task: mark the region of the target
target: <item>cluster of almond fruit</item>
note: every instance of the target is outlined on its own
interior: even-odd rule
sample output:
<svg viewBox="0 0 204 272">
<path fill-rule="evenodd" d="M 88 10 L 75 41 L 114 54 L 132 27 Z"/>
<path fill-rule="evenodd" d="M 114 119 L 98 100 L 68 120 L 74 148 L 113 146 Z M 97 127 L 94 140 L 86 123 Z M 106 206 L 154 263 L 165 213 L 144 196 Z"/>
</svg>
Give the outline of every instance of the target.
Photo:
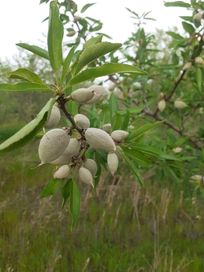
<svg viewBox="0 0 204 272">
<path fill-rule="evenodd" d="M 163 112 L 165 110 L 167 102 L 165 98 L 165 96 L 163 92 L 161 92 L 159 97 L 159 101 L 157 105 L 157 106 L 160 112 Z M 189 106 L 183 101 L 179 98 L 177 98 L 174 102 L 174 107 L 179 110 L 185 109 L 185 108 Z M 198 56 L 197 56 L 194 61 L 194 64 L 199 65 L 204 65 L 204 59 L 202 57 Z M 183 66 L 182 71 L 186 71 L 192 68 L 192 62 L 188 62 Z M 198 16 L 202 16 L 200 17 L 204 16 L 202 14 Z M 195 14 L 198 15 L 198 14 L 199 13 Z"/>
<path fill-rule="evenodd" d="M 112 175 L 114 175 L 117 170 L 119 162 L 117 152 L 117 145 L 123 142 L 128 135 L 128 132 L 123 130 L 118 130 L 112 131 L 111 124 L 105 124 L 100 128 L 90 127 L 90 122 L 87 116 L 79 113 L 72 117 L 72 124 L 70 127 L 60 128 L 56 128 L 60 121 L 61 117 L 60 103 L 56 103 L 52 108 L 51 112 L 45 126 L 48 130 L 40 140 L 38 152 L 41 161 L 41 165 L 49 163 L 56 166 L 57 168 L 53 175 L 54 179 L 66 179 L 74 175 L 79 180 L 94 187 L 94 178 L 97 173 L 97 165 L 94 160 L 86 157 L 86 152 L 90 149 L 97 151 L 100 150 L 107 152 L 107 165 Z M 88 88 L 81 88 L 72 92 L 68 100 L 73 100 L 81 105 L 101 102 L 107 98 L 109 92 L 102 86 L 94 85 Z"/>
<path fill-rule="evenodd" d="M 161 93 L 160 96 L 160 100 L 157 105 L 158 108 L 160 112 L 163 112 L 165 110 L 167 102 L 166 101 L 163 93 Z M 185 102 L 178 98 L 178 100 L 177 98 L 174 102 L 174 106 L 175 108 L 180 110 L 184 109 L 188 106 Z"/>
</svg>

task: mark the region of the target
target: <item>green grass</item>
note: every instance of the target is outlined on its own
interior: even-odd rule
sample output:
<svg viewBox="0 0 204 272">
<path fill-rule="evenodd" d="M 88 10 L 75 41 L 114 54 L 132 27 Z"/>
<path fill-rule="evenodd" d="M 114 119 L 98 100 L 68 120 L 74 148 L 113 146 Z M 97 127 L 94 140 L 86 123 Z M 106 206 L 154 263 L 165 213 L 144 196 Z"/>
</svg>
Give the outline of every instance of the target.
<svg viewBox="0 0 204 272">
<path fill-rule="evenodd" d="M 177 187 L 164 182 L 162 186 L 161 183 L 147 181 L 145 188 L 141 188 L 126 177 L 122 177 L 118 185 L 112 185 L 110 176 L 105 178 L 105 185 L 99 187 L 96 193 L 91 192 L 87 187 L 83 188 L 83 196 L 80 219 L 76 227 L 71 229 L 68 207 L 61 208 L 61 199 L 58 194 L 49 199 L 40 199 L 39 194 L 51 175 L 52 171 L 51 167 L 33 168 L 37 163 L 37 156 L 29 155 L 30 145 L 21 152 L 17 151 L 0 158 L 0 271 L 35 272 L 54 271 L 61 272 L 68 271 L 79 272 L 83 271 L 98 272 L 131 272 L 140 271 L 171 272 L 179 271 L 199 272 L 204 271 L 204 265 L 203 258 L 204 254 L 203 239 L 204 212 L 202 199 L 197 198 L 193 203 L 190 197 L 184 199 L 182 191 Z"/>
</svg>

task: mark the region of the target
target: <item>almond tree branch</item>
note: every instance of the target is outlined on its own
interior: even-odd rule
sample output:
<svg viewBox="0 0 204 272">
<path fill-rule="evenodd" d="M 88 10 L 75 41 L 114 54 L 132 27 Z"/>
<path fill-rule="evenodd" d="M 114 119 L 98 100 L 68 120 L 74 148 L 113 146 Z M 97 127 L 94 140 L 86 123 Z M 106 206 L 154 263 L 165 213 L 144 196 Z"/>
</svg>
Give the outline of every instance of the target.
<svg viewBox="0 0 204 272">
<path fill-rule="evenodd" d="M 162 118 L 158 115 L 159 109 L 158 111 L 158 107 L 155 112 L 152 112 L 144 109 L 142 112 L 144 114 L 156 120 L 157 121 L 162 121 L 164 125 L 173 130 L 178 134 L 181 136 L 185 136 L 188 140 L 194 147 L 198 149 L 202 149 L 202 147 L 197 141 L 185 134 L 183 134 L 183 131 L 167 120 Z M 186 72 L 184 69 L 180 76 L 176 81 L 172 90 L 169 96 L 169 97 L 166 98 L 166 100 L 169 99 L 169 101 L 175 92 L 178 86 L 182 80 Z M 116 84 L 116 86 L 117 86 L 122 90 L 118 82 L 114 77 L 110 76 L 109 75 L 109 80 Z"/>
<path fill-rule="evenodd" d="M 174 84 L 171 91 L 170 91 L 169 95 L 165 96 L 164 95 L 164 100 L 169 102 L 175 93 L 178 87 L 182 81 L 188 69 L 183 68 L 180 72 L 178 77 L 174 83 Z M 204 43 L 203 39 L 204 35 L 200 35 L 200 33 L 198 37 L 200 38 L 198 45 L 197 45 L 193 48 L 191 57 L 189 61 L 189 63 L 193 64 L 195 61 L 196 57 L 197 57 L 201 54 L 203 47 Z M 159 110 L 158 105 L 154 113 L 154 114 L 156 117 L 159 112 Z"/>
<path fill-rule="evenodd" d="M 162 117 L 157 114 L 155 117 L 155 114 L 153 112 L 145 110 L 143 110 L 143 113 L 148 116 L 156 120 L 157 121 L 162 121 L 164 125 L 165 125 L 173 130 L 178 134 L 181 136 L 184 136 L 192 145 L 193 146 L 196 148 L 201 150 L 203 147 L 200 142 L 199 142 L 188 135 L 184 134 L 182 130 L 167 120 L 162 118 Z"/>
<path fill-rule="evenodd" d="M 61 95 L 57 100 L 57 101 L 59 105 L 59 106 L 67 118 L 71 123 L 73 128 L 75 129 L 79 132 L 82 137 L 83 139 L 84 137 L 84 130 L 79 128 L 76 124 L 72 116 L 67 110 L 65 105 L 67 101 L 67 99 L 63 96 L 65 95 Z"/>
</svg>

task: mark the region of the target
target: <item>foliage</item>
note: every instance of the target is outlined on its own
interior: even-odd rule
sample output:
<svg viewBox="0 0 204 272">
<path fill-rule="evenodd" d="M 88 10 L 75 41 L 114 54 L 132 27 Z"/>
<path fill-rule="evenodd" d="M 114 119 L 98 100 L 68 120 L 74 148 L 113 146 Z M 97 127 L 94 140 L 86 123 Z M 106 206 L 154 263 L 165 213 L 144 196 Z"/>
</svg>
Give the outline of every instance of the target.
<svg viewBox="0 0 204 272">
<path fill-rule="evenodd" d="M 193 192 L 193 197 L 183 197 L 183 185 L 170 182 L 167 186 L 167 180 L 157 178 L 156 182 L 150 182 L 151 171 L 145 177 L 145 187 L 138 186 L 126 171 L 125 167 L 120 171 L 121 175 L 114 178 L 107 176 L 104 181 L 104 186 L 97 187 L 97 195 L 80 185 L 80 190 L 84 196 L 81 203 L 82 209 L 79 223 L 73 230 L 67 227 L 71 222 L 71 218 L 67 216 L 68 209 L 66 201 L 63 211 L 61 208 L 60 193 L 62 189 L 62 183 L 58 184 L 58 190 L 52 199 L 39 199 L 39 195 L 45 183 L 49 181 L 52 171 L 51 167 L 41 168 L 37 171 L 25 166 L 25 160 L 27 165 L 29 161 L 36 157 L 35 146 L 31 149 L 30 145 L 0 158 L 1 185 L 0 196 L 1 201 L 0 226 L 1 239 L 0 248 L 0 266 L 3 271 L 10 270 L 26 272 L 31 271 L 45 271 L 49 269 L 82 272 L 85 266 L 87 271 L 129 271 L 134 272 L 138 270 L 151 271 L 171 271 L 199 272 L 204 270 L 203 256 L 204 252 L 202 237 L 204 218 L 203 201 L 200 195 L 193 190 L 193 185 L 187 188 Z M 10 164 L 4 164 L 5 158 Z"/>
<path fill-rule="evenodd" d="M 149 13 L 145 13 L 140 16 L 134 11 L 127 9 L 136 24 L 136 30 L 121 48 L 121 43 L 114 43 L 103 40 L 109 38 L 105 34 L 100 32 L 102 28 L 102 23 L 96 19 L 85 16 L 86 10 L 92 7 L 93 3 L 87 4 L 79 11 L 77 4 L 73 1 L 53 1 L 45 0 L 40 3 L 49 3 L 50 7 L 49 21 L 47 45 L 47 49 L 23 43 L 17 45 L 35 54 L 50 63 L 52 79 L 42 78 L 40 73 L 21 67 L 10 73 L 10 82 L 0 84 L 0 92 L 47 92 L 54 95 L 33 121 L 0 145 L 0 151 L 6 151 L 26 143 L 28 139 L 38 136 L 39 131 L 48 121 L 54 102 L 57 102 L 59 107 L 67 119 L 63 121 L 63 125 L 69 128 L 72 136 L 77 134 L 84 142 L 85 132 L 78 127 L 72 117 L 77 113 L 82 113 L 88 116 L 92 127 L 102 128 L 104 124 L 110 123 L 113 130 L 118 129 L 128 131 L 129 135 L 127 139 L 117 145 L 117 154 L 132 172 L 136 180 L 142 185 L 144 172 L 152 168 L 156 179 L 163 176 L 178 183 L 187 181 L 192 174 L 202 174 L 203 149 L 203 131 L 198 124 L 203 121 L 203 96 L 202 92 L 204 72 L 203 47 L 204 43 L 203 24 L 203 19 L 198 20 L 198 14 L 203 15 L 203 2 L 191 0 L 191 4 L 183 1 L 177 1 L 165 2 L 165 6 L 187 8 L 192 12 L 192 16 L 181 16 L 184 33 L 179 35 L 176 31 L 168 31 L 166 41 L 169 50 L 165 50 L 158 41 L 156 36 L 146 32 L 144 24 L 150 20 Z M 94 82 L 100 86 L 106 82 L 110 90 L 110 98 L 102 103 L 90 105 L 80 105 L 71 97 L 75 90 L 84 87 L 89 88 Z M 80 194 L 77 183 L 78 179 L 74 172 L 72 177 L 64 181 L 62 195 L 64 203 L 68 201 L 74 224 L 79 216 Z M 96 187 L 103 169 L 106 169 L 106 154 L 102 152 L 94 152 L 85 147 L 87 156 L 97 161 L 98 171 L 94 181 Z M 42 196 L 54 195 L 62 181 L 51 180 L 43 190 Z M 183 108 L 176 106 L 175 101 L 186 102 Z M 159 101 L 163 101 L 163 109 L 160 105 Z M 13 79 L 19 80 L 14 84 Z M 84 159 L 84 152 L 80 158 Z"/>
</svg>

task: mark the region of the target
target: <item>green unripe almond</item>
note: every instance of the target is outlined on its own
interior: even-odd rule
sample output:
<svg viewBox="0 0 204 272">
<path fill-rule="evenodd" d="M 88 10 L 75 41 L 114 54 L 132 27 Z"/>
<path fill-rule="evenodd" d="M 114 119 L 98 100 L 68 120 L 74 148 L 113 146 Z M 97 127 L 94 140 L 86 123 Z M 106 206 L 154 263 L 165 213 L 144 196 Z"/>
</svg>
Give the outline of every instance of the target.
<svg viewBox="0 0 204 272">
<path fill-rule="evenodd" d="M 199 56 L 195 58 L 195 63 L 198 64 L 199 64 L 203 65 L 204 63 L 204 61 L 202 57 Z"/>
<path fill-rule="evenodd" d="M 192 175 L 190 179 L 193 181 L 198 182 L 202 182 L 204 179 L 204 177 L 200 175 L 193 175 L 193 177 Z"/>
<path fill-rule="evenodd" d="M 80 150 L 80 144 L 78 140 L 74 138 L 71 138 L 68 145 L 64 151 L 62 155 L 61 155 L 55 160 L 51 162 L 51 164 L 58 165 L 68 164 L 71 160 L 73 156 L 78 155 L 78 154 Z"/>
<path fill-rule="evenodd" d="M 174 103 L 174 107 L 178 109 L 183 109 L 187 107 L 187 104 L 181 100 L 176 100 Z"/>
<path fill-rule="evenodd" d="M 66 30 L 69 30 L 67 32 L 67 36 L 70 37 L 74 36 L 76 33 L 76 31 L 74 29 L 70 28 Z"/>
<path fill-rule="evenodd" d="M 67 147 L 64 152 L 64 154 L 70 156 L 70 157 L 74 156 L 78 154 L 80 150 L 80 144 L 78 140 L 74 138 L 71 138 L 69 143 Z"/>
<path fill-rule="evenodd" d="M 102 128 L 102 129 L 108 133 L 110 133 L 112 129 L 111 123 L 107 123 L 103 125 Z"/>
<path fill-rule="evenodd" d="M 84 183 L 92 186 L 93 187 L 94 187 L 93 178 L 93 177 L 90 171 L 86 168 L 82 166 L 82 167 L 79 168 L 79 179 Z"/>
<path fill-rule="evenodd" d="M 45 125 L 45 127 L 49 129 L 53 128 L 57 126 L 59 122 L 61 117 L 61 113 L 59 108 L 55 105 L 53 106 L 48 119 Z"/>
<path fill-rule="evenodd" d="M 203 185 L 204 181 L 204 176 L 198 175 L 194 175 L 190 177 L 190 182 L 197 186 Z"/>
<path fill-rule="evenodd" d="M 124 139 L 128 137 L 129 133 L 127 131 L 121 130 L 116 130 L 111 133 L 111 137 L 112 137 L 114 141 L 118 142 L 122 142 Z"/>
<path fill-rule="evenodd" d="M 62 165 L 70 163 L 71 159 L 71 157 L 64 154 L 61 155 L 55 160 L 51 162 L 49 162 L 53 165 Z"/>
<path fill-rule="evenodd" d="M 113 91 L 113 93 L 115 96 L 117 98 L 121 100 L 124 100 L 124 94 L 117 86 Z"/>
<path fill-rule="evenodd" d="M 112 175 L 114 175 L 118 168 L 119 162 L 117 155 L 114 153 L 109 153 L 107 159 L 107 161 L 108 167 Z"/>
<path fill-rule="evenodd" d="M 62 166 L 54 173 L 53 177 L 56 179 L 64 179 L 68 177 L 70 172 L 70 167 L 68 165 L 64 165 Z"/>
<path fill-rule="evenodd" d="M 187 71 L 188 70 L 192 67 L 192 62 L 188 62 L 183 66 L 183 70 Z"/>
<path fill-rule="evenodd" d="M 74 120 L 77 126 L 82 129 L 86 129 L 90 127 L 90 122 L 89 120 L 85 115 L 81 114 L 77 114 L 74 116 Z"/>
<path fill-rule="evenodd" d="M 159 101 L 158 104 L 158 108 L 160 112 L 163 112 L 166 107 L 166 101 L 163 99 Z"/>
<path fill-rule="evenodd" d="M 152 80 L 154 79 L 148 79 L 147 82 L 148 85 L 152 85 L 154 81 Z"/>
<path fill-rule="evenodd" d="M 176 147 L 172 149 L 174 153 L 177 153 L 175 154 L 182 152 L 182 148 L 178 146 L 179 147 Z"/>
<path fill-rule="evenodd" d="M 87 100 L 87 104 L 92 104 L 96 103 L 101 102 L 107 98 L 109 93 L 103 86 L 97 85 L 93 85 L 88 88 L 88 89 L 93 92 L 94 92 L 94 96 L 88 101 Z"/>
<path fill-rule="evenodd" d="M 70 140 L 70 137 L 65 130 L 61 129 L 52 129 L 45 134 L 40 141 L 39 147 L 38 149 L 39 157 L 41 161 L 42 164 L 51 162 L 58 158 L 64 151 L 65 149 L 68 145 Z"/>
<path fill-rule="evenodd" d="M 203 15 L 201 12 L 197 12 L 194 16 L 193 18 L 194 22 L 199 23 L 201 22 Z"/>
<path fill-rule="evenodd" d="M 90 100 L 94 97 L 94 91 L 88 88 L 81 88 L 76 90 L 71 93 L 71 98 L 75 101 L 82 104 L 85 103 Z"/>
<path fill-rule="evenodd" d="M 139 82 L 134 82 L 133 85 L 135 89 L 141 89 L 142 87 L 141 83 Z"/>
<path fill-rule="evenodd" d="M 95 128 L 88 128 L 85 133 L 85 137 L 87 141 L 90 146 L 91 147 L 96 150 L 103 150 L 107 152 L 114 152 L 116 149 L 115 143 L 108 133 L 101 129 Z"/>
<path fill-rule="evenodd" d="M 96 175 L 97 171 L 97 166 L 96 162 L 92 159 L 87 159 L 84 164 L 84 167 L 88 169 L 91 173 L 93 176 L 94 177 Z"/>
</svg>

